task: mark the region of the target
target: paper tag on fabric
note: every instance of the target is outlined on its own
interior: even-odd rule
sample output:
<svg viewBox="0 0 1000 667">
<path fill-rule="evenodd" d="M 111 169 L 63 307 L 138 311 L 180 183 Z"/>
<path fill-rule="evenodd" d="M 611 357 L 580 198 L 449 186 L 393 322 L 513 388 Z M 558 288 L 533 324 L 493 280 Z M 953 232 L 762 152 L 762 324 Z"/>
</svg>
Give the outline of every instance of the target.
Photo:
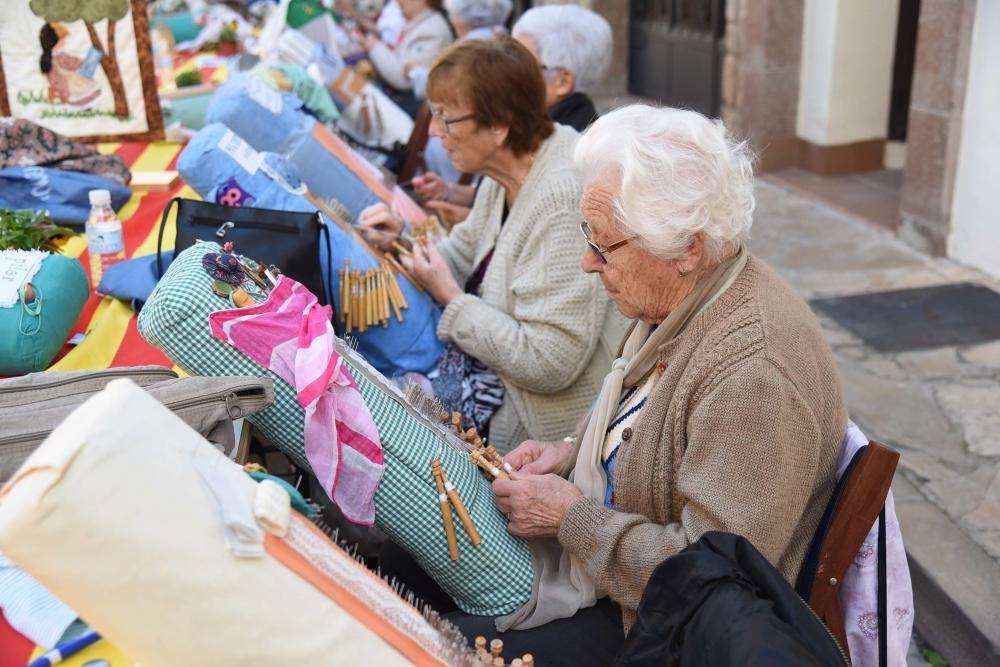
<svg viewBox="0 0 1000 667">
<path fill-rule="evenodd" d="M 245 141 L 240 137 L 231 131 L 227 129 L 218 144 L 219 148 L 235 160 L 244 170 L 253 176 L 258 171 L 262 158 L 261 154 L 255 150 Z"/>
<path fill-rule="evenodd" d="M 32 279 L 41 266 L 42 262 L 50 253 L 37 250 L 28 251 L 20 250 L 8 250 L 0 252 L 0 308 L 12 307 L 19 302 L 19 290 L 22 285 Z"/>
<path fill-rule="evenodd" d="M 279 114 L 282 108 L 282 99 L 280 93 L 259 79 L 251 76 L 247 77 L 247 81 L 245 90 L 252 100 L 273 114 Z"/>
</svg>

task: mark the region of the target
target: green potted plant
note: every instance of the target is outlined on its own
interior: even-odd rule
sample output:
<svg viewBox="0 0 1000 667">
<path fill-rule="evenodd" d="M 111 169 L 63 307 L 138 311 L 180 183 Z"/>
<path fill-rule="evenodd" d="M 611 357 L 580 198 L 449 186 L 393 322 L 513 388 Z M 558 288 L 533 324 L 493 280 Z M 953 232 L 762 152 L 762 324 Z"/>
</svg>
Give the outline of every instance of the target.
<svg viewBox="0 0 1000 667">
<path fill-rule="evenodd" d="M 190 69 L 186 69 L 175 75 L 175 83 L 178 88 L 183 88 L 201 85 L 202 81 L 201 71 L 196 68 L 192 68 Z"/>
<path fill-rule="evenodd" d="M 45 250 L 58 253 L 61 249 L 53 242 L 56 237 L 67 237 L 75 234 L 74 230 L 64 227 L 58 226 L 48 218 L 47 212 L 38 212 L 28 209 L 14 210 L 7 208 L 0 208 L 0 249 L 7 250 Z"/>
<path fill-rule="evenodd" d="M 229 56 L 237 54 L 239 50 L 238 36 L 236 30 L 238 26 L 234 20 L 225 26 L 219 36 L 216 48 L 217 55 L 224 56 Z"/>
</svg>

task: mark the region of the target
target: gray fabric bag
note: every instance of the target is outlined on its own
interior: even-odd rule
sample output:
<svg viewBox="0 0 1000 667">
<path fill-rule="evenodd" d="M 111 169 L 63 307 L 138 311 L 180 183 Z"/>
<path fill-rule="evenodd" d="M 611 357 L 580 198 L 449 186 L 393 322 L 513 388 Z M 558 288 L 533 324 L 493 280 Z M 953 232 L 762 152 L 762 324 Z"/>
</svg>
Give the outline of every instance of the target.
<svg viewBox="0 0 1000 667">
<path fill-rule="evenodd" d="M 93 394 L 99 392 L 113 379 L 127 377 L 148 392 L 206 438 L 228 454 L 236 447 L 233 420 L 255 413 L 271 405 L 274 399 L 273 381 L 269 378 L 241 377 L 179 377 L 170 369 L 158 365 L 87 371 L 41 372 L 0 381 L 0 485 L 11 478 L 19 467 L 65 417 Z"/>
</svg>

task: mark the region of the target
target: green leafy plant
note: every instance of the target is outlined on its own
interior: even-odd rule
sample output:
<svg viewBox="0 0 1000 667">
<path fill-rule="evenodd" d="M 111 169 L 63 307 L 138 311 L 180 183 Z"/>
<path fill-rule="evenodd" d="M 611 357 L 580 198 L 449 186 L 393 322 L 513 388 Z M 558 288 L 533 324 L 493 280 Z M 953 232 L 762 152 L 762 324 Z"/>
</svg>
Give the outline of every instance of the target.
<svg viewBox="0 0 1000 667">
<path fill-rule="evenodd" d="M 183 70 L 175 76 L 175 83 L 178 88 L 201 85 L 202 81 L 201 73 L 197 68 Z"/>
<path fill-rule="evenodd" d="M 232 43 L 237 41 L 238 36 L 236 30 L 238 26 L 233 21 L 225 26 L 219 36 L 218 41 L 223 42 L 228 42 Z"/>
<path fill-rule="evenodd" d="M 8 208 L 0 208 L 0 250 L 12 249 L 23 250 L 31 250 L 40 249 L 55 252 L 60 252 L 60 248 L 53 243 L 54 237 L 71 236 L 76 233 L 71 229 L 57 225 L 49 219 L 46 212 L 38 212 L 28 209 L 13 210 Z"/>
</svg>

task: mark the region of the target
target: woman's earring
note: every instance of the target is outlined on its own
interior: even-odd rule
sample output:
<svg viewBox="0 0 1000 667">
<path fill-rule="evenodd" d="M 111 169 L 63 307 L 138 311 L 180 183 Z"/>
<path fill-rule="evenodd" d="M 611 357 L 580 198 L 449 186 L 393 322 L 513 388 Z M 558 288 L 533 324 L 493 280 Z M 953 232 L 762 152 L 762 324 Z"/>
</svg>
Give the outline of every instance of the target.
<svg viewBox="0 0 1000 667">
<path fill-rule="evenodd" d="M 678 267 L 678 272 L 680 277 L 685 277 L 689 272 L 689 270 L 684 269 L 680 267 Z"/>
</svg>

